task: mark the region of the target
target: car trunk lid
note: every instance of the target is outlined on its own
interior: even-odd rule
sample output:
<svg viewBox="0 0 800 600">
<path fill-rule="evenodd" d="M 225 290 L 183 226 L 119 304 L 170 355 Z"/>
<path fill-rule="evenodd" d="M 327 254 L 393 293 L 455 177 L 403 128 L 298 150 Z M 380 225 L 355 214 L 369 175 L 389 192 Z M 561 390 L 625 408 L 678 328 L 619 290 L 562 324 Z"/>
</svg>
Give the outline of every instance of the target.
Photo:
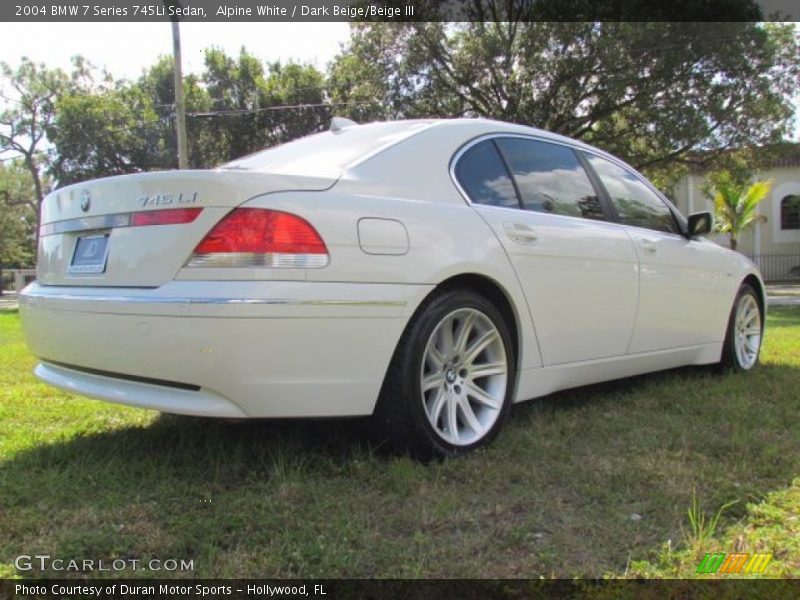
<svg viewBox="0 0 800 600">
<path fill-rule="evenodd" d="M 191 171 L 187 170 L 136 174 L 112 177 L 64 187 L 48 195 L 43 201 L 37 274 L 41 285 L 143 287 L 157 287 L 173 279 L 197 245 L 218 221 L 233 208 L 256 196 L 283 191 L 320 191 L 331 187 L 338 178 L 332 175 L 317 177 L 231 170 Z"/>
</svg>

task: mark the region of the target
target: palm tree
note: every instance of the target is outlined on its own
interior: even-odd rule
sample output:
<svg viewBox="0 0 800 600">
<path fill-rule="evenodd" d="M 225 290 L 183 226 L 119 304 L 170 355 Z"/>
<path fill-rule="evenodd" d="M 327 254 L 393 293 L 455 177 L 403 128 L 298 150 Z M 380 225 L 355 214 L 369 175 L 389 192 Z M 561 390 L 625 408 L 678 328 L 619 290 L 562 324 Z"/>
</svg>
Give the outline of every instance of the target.
<svg viewBox="0 0 800 600">
<path fill-rule="evenodd" d="M 748 229 L 753 227 L 755 223 L 766 221 L 766 216 L 757 214 L 757 206 L 769 193 L 772 184 L 768 181 L 756 181 L 748 187 L 731 182 L 721 182 L 716 186 L 714 199 L 715 207 L 715 228 L 717 232 L 727 234 L 730 241 L 730 249 L 736 250 L 739 238 Z"/>
</svg>

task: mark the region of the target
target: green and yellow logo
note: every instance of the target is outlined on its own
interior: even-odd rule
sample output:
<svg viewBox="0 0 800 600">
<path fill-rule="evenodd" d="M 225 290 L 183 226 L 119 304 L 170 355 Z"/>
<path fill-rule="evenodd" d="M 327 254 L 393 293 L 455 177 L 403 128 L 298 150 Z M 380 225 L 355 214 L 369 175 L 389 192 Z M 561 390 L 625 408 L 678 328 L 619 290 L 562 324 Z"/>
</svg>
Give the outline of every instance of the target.
<svg viewBox="0 0 800 600">
<path fill-rule="evenodd" d="M 699 574 L 727 573 L 725 574 L 742 573 L 748 574 L 753 573 L 763 573 L 772 558 L 772 553 L 729 553 L 720 552 L 716 553 L 707 553 L 701 561 L 696 571 Z"/>
</svg>

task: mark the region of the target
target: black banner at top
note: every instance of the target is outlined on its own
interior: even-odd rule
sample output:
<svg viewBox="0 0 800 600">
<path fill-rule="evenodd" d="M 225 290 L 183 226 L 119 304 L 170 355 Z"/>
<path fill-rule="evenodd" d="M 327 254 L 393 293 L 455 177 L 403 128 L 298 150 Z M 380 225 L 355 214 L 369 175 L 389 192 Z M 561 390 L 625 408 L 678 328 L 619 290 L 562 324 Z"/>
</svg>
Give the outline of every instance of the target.
<svg viewBox="0 0 800 600">
<path fill-rule="evenodd" d="M 3 0 L 0 4 L 0 22 L 140 22 L 174 20 L 193 22 L 291 22 L 368 21 L 397 22 L 426 21 L 687 21 L 701 22 L 724 21 L 797 21 L 800 11 L 798 0 L 672 0 L 667 2 L 652 0 L 337 0 L 148 0 Z"/>
</svg>

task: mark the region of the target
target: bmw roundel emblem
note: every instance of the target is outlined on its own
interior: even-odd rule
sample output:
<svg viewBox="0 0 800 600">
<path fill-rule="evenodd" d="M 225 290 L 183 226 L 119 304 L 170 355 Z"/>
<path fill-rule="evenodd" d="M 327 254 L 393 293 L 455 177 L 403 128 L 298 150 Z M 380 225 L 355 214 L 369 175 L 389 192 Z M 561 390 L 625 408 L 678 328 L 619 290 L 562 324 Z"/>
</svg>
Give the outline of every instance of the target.
<svg viewBox="0 0 800 600">
<path fill-rule="evenodd" d="M 91 198 L 89 190 L 84 190 L 80 196 L 80 207 L 83 212 L 88 212 L 91 205 Z"/>
</svg>

